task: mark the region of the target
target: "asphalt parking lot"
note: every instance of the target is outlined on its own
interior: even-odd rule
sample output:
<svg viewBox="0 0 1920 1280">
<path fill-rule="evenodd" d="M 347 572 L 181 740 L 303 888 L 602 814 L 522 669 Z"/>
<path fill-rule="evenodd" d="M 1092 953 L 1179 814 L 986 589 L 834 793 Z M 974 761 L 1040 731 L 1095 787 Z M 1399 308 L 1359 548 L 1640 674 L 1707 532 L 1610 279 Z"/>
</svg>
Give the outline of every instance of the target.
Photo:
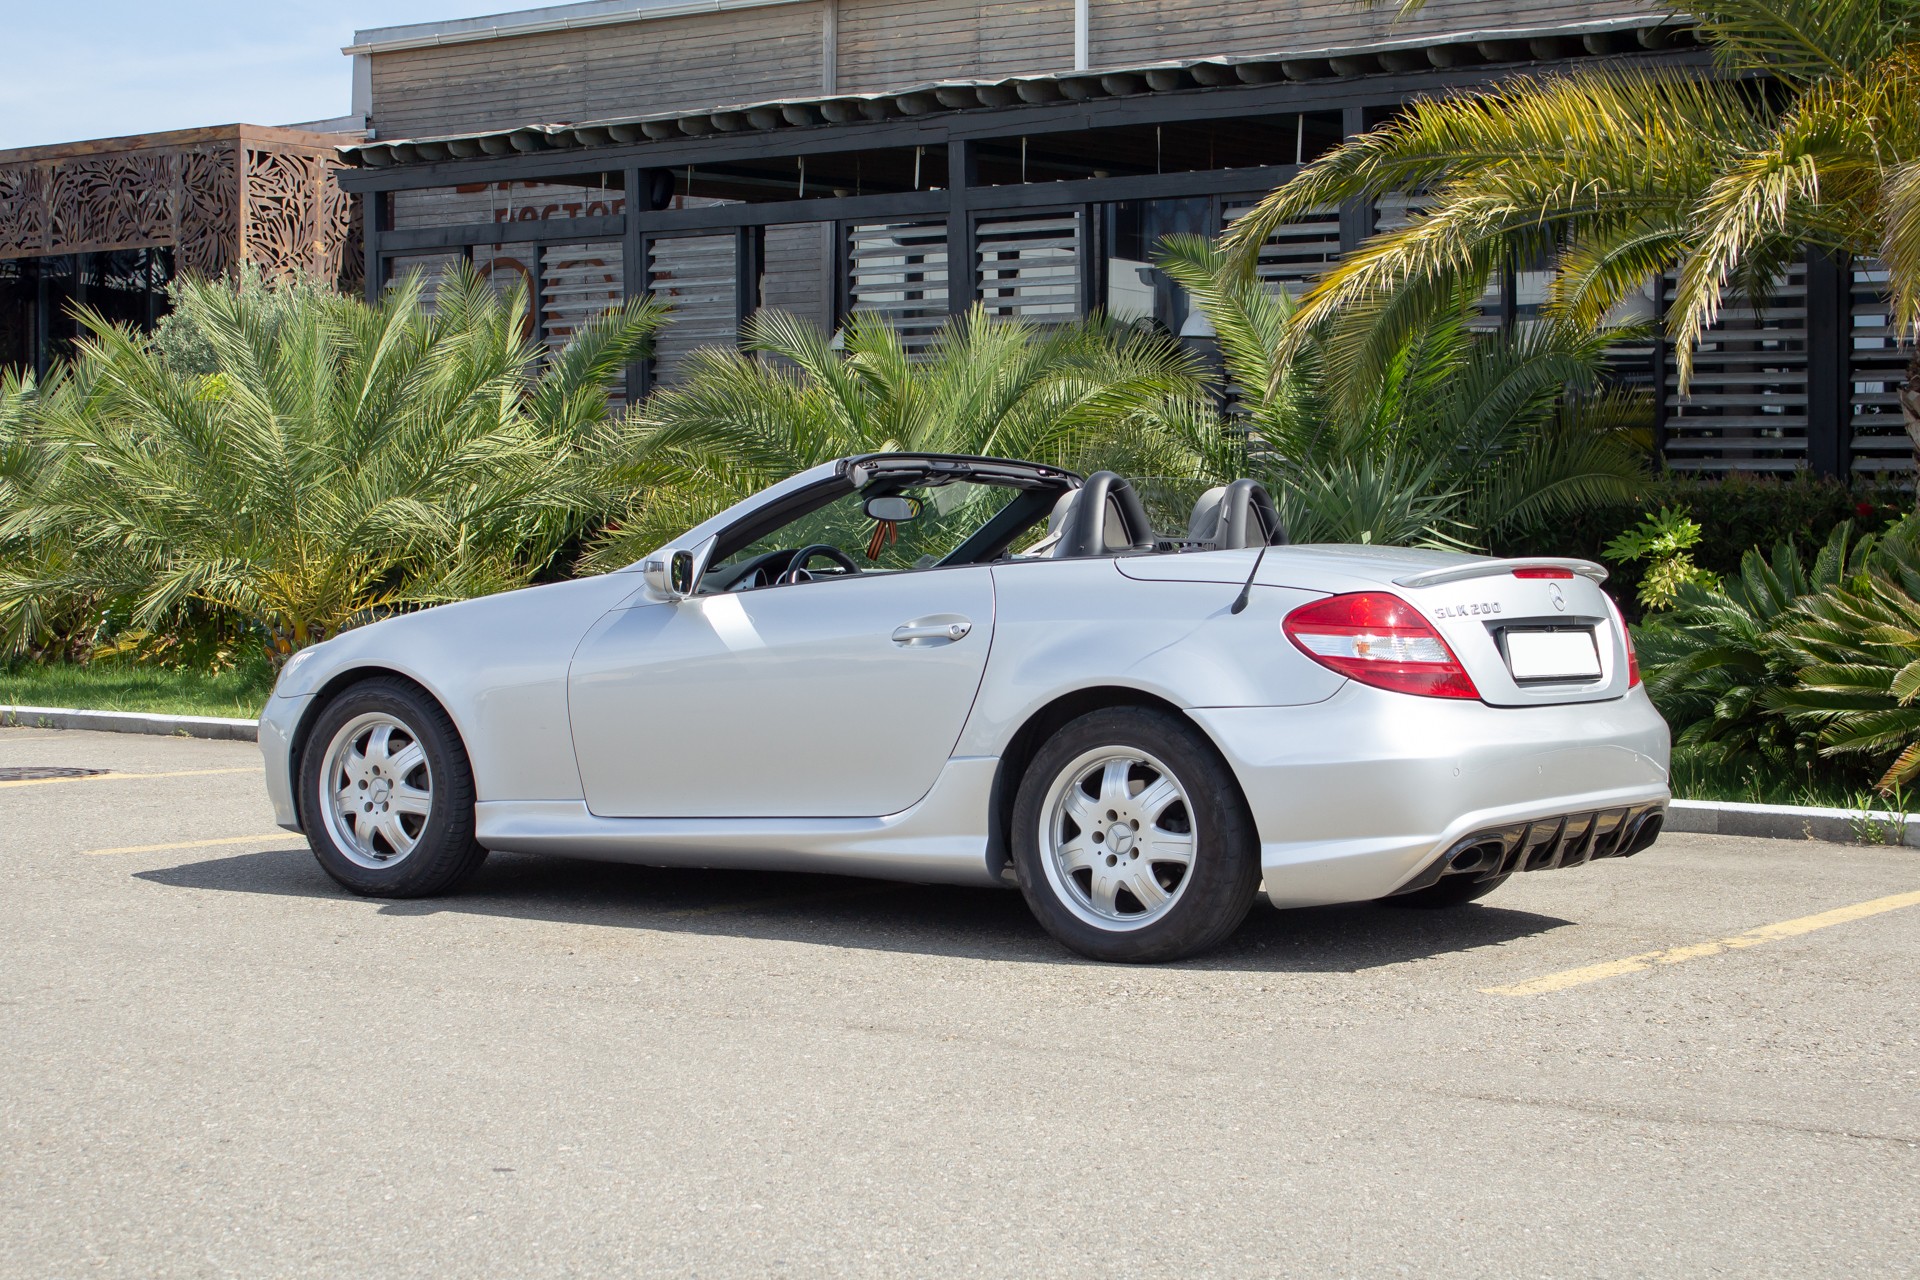
<svg viewBox="0 0 1920 1280">
<path fill-rule="evenodd" d="M 0 781 L 0 1273 L 9 1276 L 989 1275 L 1028 1276 L 1920 1274 L 1920 851 L 1676 835 L 1634 860 L 1518 878 L 1481 905 L 1438 915 L 1361 907 L 1256 914 L 1221 953 L 1153 970 L 1091 965 L 1057 950 L 1011 893 L 496 858 L 459 899 L 387 904 L 350 898 L 323 877 L 302 844 L 274 832 L 251 744 L 0 729 L 0 763 L 114 770 L 88 781 Z"/>
</svg>

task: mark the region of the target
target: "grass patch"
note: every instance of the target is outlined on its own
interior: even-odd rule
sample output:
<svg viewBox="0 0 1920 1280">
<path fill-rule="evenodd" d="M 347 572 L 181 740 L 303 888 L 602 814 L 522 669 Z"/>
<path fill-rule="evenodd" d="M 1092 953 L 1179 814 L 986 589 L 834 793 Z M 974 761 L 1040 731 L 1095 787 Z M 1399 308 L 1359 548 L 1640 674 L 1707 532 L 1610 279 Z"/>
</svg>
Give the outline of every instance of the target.
<svg viewBox="0 0 1920 1280">
<path fill-rule="evenodd" d="M 274 675 L 270 664 L 263 660 L 218 673 L 179 671 L 115 662 L 98 662 L 83 666 L 67 664 L 23 664 L 0 670 L 0 704 L 256 719 L 271 691 Z"/>
<path fill-rule="evenodd" d="M 1810 772 L 1798 773 L 1755 762 L 1712 764 L 1694 759 L 1684 749 L 1675 751 L 1670 785 L 1676 799 L 1884 811 L 1904 814 L 1913 812 L 1918 798 L 1899 788 L 1891 796 L 1883 795 L 1866 785 L 1849 783 Z"/>
</svg>

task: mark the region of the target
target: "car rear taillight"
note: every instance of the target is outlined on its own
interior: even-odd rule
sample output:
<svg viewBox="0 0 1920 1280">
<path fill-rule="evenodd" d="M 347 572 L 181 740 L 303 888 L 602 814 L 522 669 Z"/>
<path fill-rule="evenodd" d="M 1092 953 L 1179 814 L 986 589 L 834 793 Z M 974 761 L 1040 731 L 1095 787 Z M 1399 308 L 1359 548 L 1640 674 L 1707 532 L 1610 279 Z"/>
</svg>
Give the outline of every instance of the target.
<svg viewBox="0 0 1920 1280">
<path fill-rule="evenodd" d="M 1518 579 L 1536 580 L 1540 579 L 1571 580 L 1574 576 L 1573 570 L 1563 567 L 1538 566 L 1518 568 L 1512 571 L 1512 576 Z"/>
<path fill-rule="evenodd" d="M 1621 611 L 1611 596 L 1606 596 L 1607 602 L 1623 639 L 1626 654 L 1629 688 L 1639 684 L 1641 679 L 1633 637 Z"/>
<path fill-rule="evenodd" d="M 1334 596 L 1297 608 L 1281 624 L 1289 639 L 1314 661 L 1356 681 L 1382 689 L 1434 697 L 1478 699 L 1477 687 L 1443 639 L 1410 604 L 1390 593 L 1370 592 Z"/>
</svg>

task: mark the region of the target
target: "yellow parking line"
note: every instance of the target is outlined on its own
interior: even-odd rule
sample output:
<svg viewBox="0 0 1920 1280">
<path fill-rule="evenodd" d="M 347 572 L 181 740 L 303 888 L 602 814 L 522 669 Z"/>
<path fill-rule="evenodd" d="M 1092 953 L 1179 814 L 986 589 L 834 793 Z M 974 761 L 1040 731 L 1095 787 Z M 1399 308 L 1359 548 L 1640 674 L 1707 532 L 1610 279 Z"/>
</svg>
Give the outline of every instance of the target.
<svg viewBox="0 0 1920 1280">
<path fill-rule="evenodd" d="M 86 856 L 121 855 L 179 850 L 270 841 L 304 841 L 307 837 L 297 832 L 278 831 L 273 833 L 179 842 L 95 849 L 86 851 Z"/>
<path fill-rule="evenodd" d="M 1884 897 L 1782 922 L 1761 926 L 1724 939 L 1640 954 L 1618 960 L 1552 974 L 1519 983 L 1482 989 L 1483 993 L 1522 997 L 1545 994 L 1663 965 L 1669 965 L 1754 946 L 1920 904 L 1920 891 Z"/>
<path fill-rule="evenodd" d="M 224 775 L 248 773 L 259 774 L 264 772 L 264 767 L 228 768 L 139 773 L 110 772 L 76 777 L 36 779 L 23 779 L 0 781 L 0 788 L 9 788 L 80 783 Z"/>
</svg>

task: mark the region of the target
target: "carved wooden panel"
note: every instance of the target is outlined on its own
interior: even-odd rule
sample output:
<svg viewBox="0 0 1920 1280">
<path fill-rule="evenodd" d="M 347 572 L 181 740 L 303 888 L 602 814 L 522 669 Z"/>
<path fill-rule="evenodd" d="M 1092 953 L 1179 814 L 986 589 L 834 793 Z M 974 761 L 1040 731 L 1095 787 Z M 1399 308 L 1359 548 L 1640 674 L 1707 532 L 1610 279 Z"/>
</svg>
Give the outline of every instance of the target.
<svg viewBox="0 0 1920 1280">
<path fill-rule="evenodd" d="M 167 153 L 137 152 L 79 157 L 48 167 L 49 239 L 61 252 L 84 252 L 160 243 L 170 235 L 176 156 Z"/>
<path fill-rule="evenodd" d="M 239 230 L 237 158 L 233 148 L 221 148 L 188 152 L 181 156 L 176 201 L 176 269 L 183 274 L 195 274 L 207 277 L 222 275 L 236 264 Z"/>
<path fill-rule="evenodd" d="M 48 216 L 47 199 L 47 173 L 41 168 L 29 166 L 0 167 L 0 257 L 24 256 L 46 252 Z"/>
<path fill-rule="evenodd" d="M 39 151 L 28 158 L 0 165 L 0 258 L 173 246 L 178 270 L 210 277 L 225 274 L 244 260 L 258 264 L 270 277 L 302 268 L 352 286 L 361 271 L 357 210 L 331 176 L 338 163 L 322 138 L 308 142 L 230 129 L 196 132 L 173 145 L 150 145 L 117 151 L 93 143 Z"/>
<path fill-rule="evenodd" d="M 327 191 L 335 186 L 331 177 L 332 165 L 326 157 L 248 148 L 245 153 L 246 182 L 244 189 L 243 231 L 245 259 L 259 267 L 269 279 L 298 272 L 338 274 L 339 239 L 329 235 Z"/>
</svg>

